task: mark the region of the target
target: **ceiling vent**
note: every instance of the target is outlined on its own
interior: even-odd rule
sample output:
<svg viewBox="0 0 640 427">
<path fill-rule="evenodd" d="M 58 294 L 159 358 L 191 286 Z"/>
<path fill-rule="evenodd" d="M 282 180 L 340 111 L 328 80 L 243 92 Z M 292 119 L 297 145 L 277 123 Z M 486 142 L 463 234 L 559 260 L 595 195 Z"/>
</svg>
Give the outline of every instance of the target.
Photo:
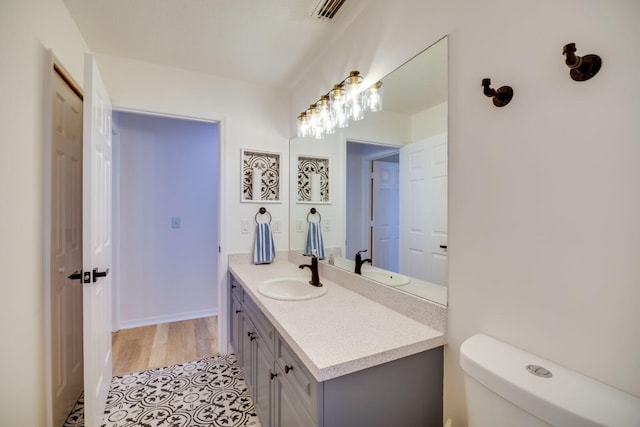
<svg viewBox="0 0 640 427">
<path fill-rule="evenodd" d="M 347 0 L 320 0 L 316 6 L 312 11 L 311 16 L 322 20 L 332 20 L 338 12 L 345 2 Z"/>
</svg>

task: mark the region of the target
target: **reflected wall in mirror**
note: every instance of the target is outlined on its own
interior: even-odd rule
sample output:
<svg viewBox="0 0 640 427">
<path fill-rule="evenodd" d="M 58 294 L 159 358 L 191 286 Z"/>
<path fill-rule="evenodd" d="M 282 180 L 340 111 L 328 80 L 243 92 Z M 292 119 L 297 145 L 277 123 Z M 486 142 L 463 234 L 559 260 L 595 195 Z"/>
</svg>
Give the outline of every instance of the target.
<svg viewBox="0 0 640 427">
<path fill-rule="evenodd" d="M 361 274 L 368 278 L 444 305 L 447 301 L 447 108 L 448 104 L 447 63 L 447 41 L 445 37 L 382 79 L 384 87 L 384 110 L 366 115 L 364 119 L 320 140 L 309 138 L 294 138 L 290 145 L 290 160 L 302 156 L 315 156 L 332 159 L 331 203 L 314 205 L 296 203 L 297 184 L 292 178 L 290 203 L 290 250 L 307 252 L 308 211 L 314 206 L 321 215 L 320 229 L 323 235 L 326 255 L 336 266 L 354 272 L 358 262 L 356 255 L 360 250 Z M 292 160 L 290 177 L 297 177 L 297 166 Z"/>
</svg>

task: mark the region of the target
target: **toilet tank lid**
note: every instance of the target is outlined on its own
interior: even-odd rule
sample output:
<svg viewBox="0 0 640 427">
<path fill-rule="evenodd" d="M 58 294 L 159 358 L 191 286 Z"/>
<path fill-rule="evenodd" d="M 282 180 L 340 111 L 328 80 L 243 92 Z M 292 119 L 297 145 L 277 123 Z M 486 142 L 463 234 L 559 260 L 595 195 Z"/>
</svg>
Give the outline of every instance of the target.
<svg viewBox="0 0 640 427">
<path fill-rule="evenodd" d="M 460 347 L 460 365 L 467 374 L 506 400 L 548 423 L 555 426 L 608 426 L 625 427 L 640 426 L 640 399 L 631 395 L 582 375 L 578 373 L 483 334 L 477 334 L 466 340 Z M 527 371 L 526 365 L 536 365 L 544 367 L 552 373 L 552 377 L 548 378 L 539 377 Z"/>
</svg>

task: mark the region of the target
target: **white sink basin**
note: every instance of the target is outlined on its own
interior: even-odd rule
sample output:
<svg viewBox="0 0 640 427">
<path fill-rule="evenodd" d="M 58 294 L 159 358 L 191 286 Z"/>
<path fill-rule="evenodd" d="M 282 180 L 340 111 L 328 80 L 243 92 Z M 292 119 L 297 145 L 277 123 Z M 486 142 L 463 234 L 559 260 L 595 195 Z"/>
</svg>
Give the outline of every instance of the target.
<svg viewBox="0 0 640 427">
<path fill-rule="evenodd" d="M 314 299 L 324 295 L 327 291 L 327 286 L 317 287 L 310 285 L 308 280 L 302 278 L 292 277 L 283 277 L 281 278 L 276 278 L 264 281 L 257 288 L 258 292 L 264 296 L 273 299 L 289 301 Z"/>
<path fill-rule="evenodd" d="M 408 277 L 401 274 L 392 272 L 377 270 L 362 270 L 362 276 L 371 279 L 388 286 L 396 287 L 406 285 L 410 283 L 410 279 Z"/>
</svg>

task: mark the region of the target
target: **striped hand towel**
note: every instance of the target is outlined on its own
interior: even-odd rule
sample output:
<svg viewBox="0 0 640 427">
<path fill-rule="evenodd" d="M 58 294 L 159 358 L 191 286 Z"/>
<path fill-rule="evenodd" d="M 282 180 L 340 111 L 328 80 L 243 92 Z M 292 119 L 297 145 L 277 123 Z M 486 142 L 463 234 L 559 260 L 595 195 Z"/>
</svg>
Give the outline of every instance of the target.
<svg viewBox="0 0 640 427">
<path fill-rule="evenodd" d="M 323 240 L 320 223 L 316 222 L 309 222 L 307 231 L 305 253 L 307 255 L 316 255 L 318 259 L 325 259 L 325 252 Z"/>
<path fill-rule="evenodd" d="M 259 223 L 256 227 L 256 231 L 254 251 L 254 264 L 267 264 L 273 262 L 276 254 L 271 228 L 269 223 Z"/>
</svg>

